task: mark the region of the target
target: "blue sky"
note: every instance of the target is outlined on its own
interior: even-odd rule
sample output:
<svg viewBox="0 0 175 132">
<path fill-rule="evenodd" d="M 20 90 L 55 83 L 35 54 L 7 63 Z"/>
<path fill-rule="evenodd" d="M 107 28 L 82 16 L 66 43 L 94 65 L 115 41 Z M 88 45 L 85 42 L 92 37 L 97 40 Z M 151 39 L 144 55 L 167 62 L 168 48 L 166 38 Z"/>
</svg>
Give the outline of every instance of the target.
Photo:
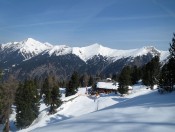
<svg viewBox="0 0 175 132">
<path fill-rule="evenodd" d="M 168 50 L 173 34 L 175 31 L 175 0 L 0 0 L 0 43 L 5 43 L 11 41 L 20 41 L 30 37 L 43 42 L 48 42 L 52 44 L 66 44 L 70 46 L 78 46 L 80 47 L 89 45 L 95 43 L 99 43 L 107 47 L 118 49 L 125 49 L 138 48 L 151 45 L 162 50 Z"/>
</svg>

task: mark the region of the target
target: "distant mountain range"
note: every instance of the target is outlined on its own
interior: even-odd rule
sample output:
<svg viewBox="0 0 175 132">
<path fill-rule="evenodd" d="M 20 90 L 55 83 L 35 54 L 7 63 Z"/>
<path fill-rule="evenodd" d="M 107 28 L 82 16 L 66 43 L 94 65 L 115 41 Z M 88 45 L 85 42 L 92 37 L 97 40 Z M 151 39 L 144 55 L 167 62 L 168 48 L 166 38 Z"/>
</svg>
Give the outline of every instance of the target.
<svg viewBox="0 0 175 132">
<path fill-rule="evenodd" d="M 17 77 L 22 78 L 29 76 L 33 77 L 38 76 L 38 77 L 43 76 L 47 74 L 54 74 L 59 76 L 59 78 L 63 79 L 71 75 L 73 71 L 77 71 L 81 73 L 86 73 L 94 75 L 97 74 L 106 74 L 104 75 L 115 73 L 119 73 L 122 68 L 126 65 L 135 65 L 140 66 L 150 61 L 152 57 L 157 55 L 160 56 L 160 60 L 163 61 L 168 57 L 169 53 L 168 51 L 161 51 L 156 49 L 155 47 L 149 46 L 138 49 L 124 50 L 111 49 L 103 46 L 99 44 L 93 44 L 89 46 L 85 47 L 71 47 L 64 45 L 54 45 L 47 43 L 43 43 L 38 41 L 31 38 L 25 40 L 20 42 L 10 42 L 6 44 L 0 44 L 0 68 L 5 70 L 14 73 Z"/>
</svg>

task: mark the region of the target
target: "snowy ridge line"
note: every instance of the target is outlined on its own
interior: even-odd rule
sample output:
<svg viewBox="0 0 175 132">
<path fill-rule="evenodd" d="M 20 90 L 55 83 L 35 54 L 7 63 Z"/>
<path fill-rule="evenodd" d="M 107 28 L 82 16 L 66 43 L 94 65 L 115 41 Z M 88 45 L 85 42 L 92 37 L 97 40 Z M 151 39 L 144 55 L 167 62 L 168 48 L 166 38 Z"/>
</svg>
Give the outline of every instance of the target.
<svg viewBox="0 0 175 132">
<path fill-rule="evenodd" d="M 97 55 L 97 56 L 100 55 L 109 59 L 111 59 L 114 61 L 115 61 L 121 58 L 132 57 L 134 57 L 146 55 L 149 53 L 153 54 L 155 57 L 155 55 L 159 55 L 160 56 L 160 60 L 164 60 L 169 54 L 169 52 L 167 51 L 161 51 L 156 49 L 155 47 L 151 46 L 144 47 L 139 49 L 121 50 L 113 49 L 106 47 L 103 46 L 97 43 L 84 47 L 71 47 L 64 45 L 53 45 L 46 42 L 44 43 L 38 41 L 31 38 L 29 38 L 25 40 L 20 42 L 8 42 L 10 43 L 0 45 L 0 52 L 5 51 L 10 52 L 8 53 L 18 51 L 18 53 L 22 54 L 25 59 L 26 60 L 27 60 L 42 53 L 42 55 L 46 54 L 50 56 L 55 55 L 53 56 L 58 56 L 70 54 L 73 54 L 77 56 L 81 59 L 86 62 L 88 60 Z"/>
</svg>

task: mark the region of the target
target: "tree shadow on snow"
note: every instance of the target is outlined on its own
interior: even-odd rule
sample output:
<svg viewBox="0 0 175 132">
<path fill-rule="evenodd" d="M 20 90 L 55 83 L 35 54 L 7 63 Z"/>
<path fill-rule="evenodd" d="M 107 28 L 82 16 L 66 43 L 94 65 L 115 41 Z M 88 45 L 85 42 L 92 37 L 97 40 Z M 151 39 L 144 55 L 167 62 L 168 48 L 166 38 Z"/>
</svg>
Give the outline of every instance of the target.
<svg viewBox="0 0 175 132">
<path fill-rule="evenodd" d="M 53 117 L 51 117 L 47 122 L 46 120 L 47 124 L 47 125 L 54 124 L 59 122 L 65 120 L 72 118 L 74 116 L 68 116 L 68 117 L 63 115 L 57 114 Z"/>
<path fill-rule="evenodd" d="M 174 102 L 175 92 L 170 93 L 166 94 L 160 94 L 156 91 L 154 92 L 143 95 L 138 96 L 133 98 L 111 98 L 114 100 L 118 102 L 120 102 L 116 104 L 108 107 L 107 107 L 103 109 L 102 110 L 114 108 L 118 108 L 131 107 L 137 106 L 152 107 L 168 107 L 175 106 L 175 100 Z"/>
</svg>

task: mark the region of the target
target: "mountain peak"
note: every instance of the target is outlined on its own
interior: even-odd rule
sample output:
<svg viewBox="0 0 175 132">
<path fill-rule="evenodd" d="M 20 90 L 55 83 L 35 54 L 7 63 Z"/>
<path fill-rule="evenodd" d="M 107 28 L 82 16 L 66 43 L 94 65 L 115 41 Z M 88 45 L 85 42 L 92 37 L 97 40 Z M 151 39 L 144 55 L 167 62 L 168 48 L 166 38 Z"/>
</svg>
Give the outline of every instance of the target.
<svg viewBox="0 0 175 132">
<path fill-rule="evenodd" d="M 29 45 L 27 44 L 31 45 L 35 45 L 40 44 L 42 43 L 32 38 L 29 38 L 25 39 L 23 42 L 22 40 L 22 44 L 24 44 Z"/>
<path fill-rule="evenodd" d="M 37 41 L 35 39 L 31 38 L 27 38 L 26 41 Z"/>
</svg>

